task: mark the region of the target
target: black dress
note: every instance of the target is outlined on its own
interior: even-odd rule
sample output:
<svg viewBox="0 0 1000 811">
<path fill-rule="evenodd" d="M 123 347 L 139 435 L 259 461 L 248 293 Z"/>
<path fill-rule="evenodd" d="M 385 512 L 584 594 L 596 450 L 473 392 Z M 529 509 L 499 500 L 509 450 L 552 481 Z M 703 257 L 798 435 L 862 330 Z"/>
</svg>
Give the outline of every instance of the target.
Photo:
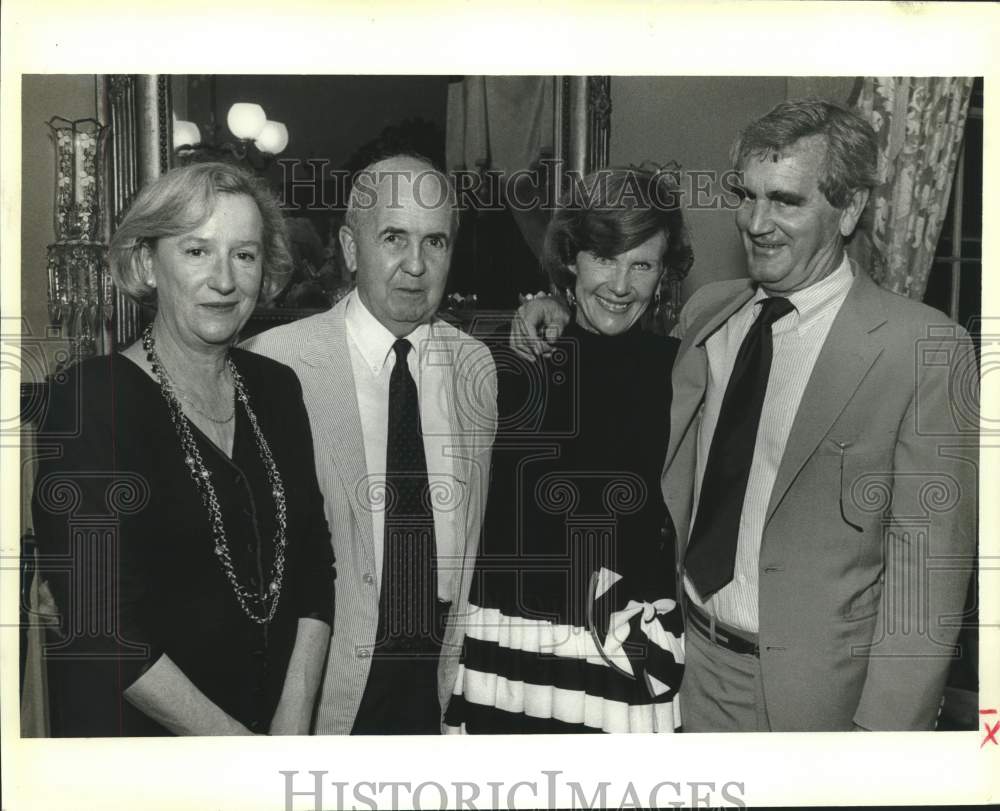
<svg viewBox="0 0 1000 811">
<path fill-rule="evenodd" d="M 164 653 L 212 702 L 253 731 L 266 732 L 278 702 L 300 618 L 312 617 L 332 625 L 335 575 L 332 548 L 315 473 L 311 435 L 298 379 L 288 367 L 251 353 L 233 349 L 232 356 L 284 484 L 287 513 L 284 581 L 275 617 L 264 626 L 251 621 L 243 611 L 215 553 L 209 514 L 194 483 L 158 383 L 128 359 L 115 355 L 88 360 L 58 376 L 51 384 L 48 408 L 38 443 L 41 456 L 33 501 L 34 525 L 40 551 L 40 566 L 60 610 L 61 626 L 45 648 L 54 736 L 166 735 L 170 733 L 130 705 L 121 694 Z M 216 492 L 237 578 L 246 586 L 264 591 L 272 565 L 277 509 L 245 408 L 236 404 L 233 454 L 231 459 L 191 424 L 193 435 Z"/>
<path fill-rule="evenodd" d="M 570 324 L 552 357 L 540 364 L 518 360 L 502 337 L 491 346 L 498 370 L 498 424 L 488 505 L 459 676 L 446 718 L 450 730 L 474 733 L 673 731 L 681 723 L 674 702 L 683 667 L 683 627 L 676 597 L 673 531 L 661 496 L 660 479 L 669 435 L 670 375 L 678 341 L 642 333 L 638 326 L 620 336 L 602 336 Z"/>
</svg>

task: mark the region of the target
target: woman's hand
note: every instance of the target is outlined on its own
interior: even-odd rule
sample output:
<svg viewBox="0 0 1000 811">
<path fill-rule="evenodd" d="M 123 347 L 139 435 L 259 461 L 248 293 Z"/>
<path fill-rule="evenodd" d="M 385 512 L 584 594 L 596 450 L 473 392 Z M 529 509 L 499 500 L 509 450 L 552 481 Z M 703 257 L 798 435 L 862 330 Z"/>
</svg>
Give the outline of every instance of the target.
<svg viewBox="0 0 1000 811">
<path fill-rule="evenodd" d="M 553 347 L 550 343 L 560 336 L 569 322 L 571 315 L 568 306 L 560 299 L 548 296 L 536 296 L 521 305 L 514 317 L 510 335 L 510 347 L 521 357 L 527 360 L 533 360 L 537 357 L 547 357 L 552 353 Z"/>
</svg>

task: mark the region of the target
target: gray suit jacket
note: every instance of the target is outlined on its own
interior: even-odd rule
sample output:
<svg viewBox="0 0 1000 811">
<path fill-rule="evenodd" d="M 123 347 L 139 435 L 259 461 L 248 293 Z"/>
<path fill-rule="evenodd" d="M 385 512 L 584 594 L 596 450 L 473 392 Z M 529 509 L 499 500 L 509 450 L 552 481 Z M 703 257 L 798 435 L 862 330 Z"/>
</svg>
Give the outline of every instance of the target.
<svg viewBox="0 0 1000 811">
<path fill-rule="evenodd" d="M 316 734 L 350 734 L 369 674 L 379 610 L 375 555 L 363 438 L 344 321 L 345 299 L 328 311 L 263 333 L 245 342 L 244 347 L 292 366 L 301 382 L 312 431 L 317 473 L 336 557 L 337 576 L 334 627 L 315 723 Z M 446 565 L 437 573 L 453 599 L 438 674 L 442 711 L 447 705 L 456 677 L 470 584 L 476 558 L 490 468 L 490 455 L 496 427 L 496 374 L 491 355 L 485 345 L 444 322 L 432 323 L 432 362 L 448 364 L 453 374 L 447 375 L 455 457 L 455 474 L 464 495 L 458 506 L 465 531 L 465 545 L 458 559 Z"/>
<path fill-rule="evenodd" d="M 855 280 L 823 346 L 797 412 L 772 492 L 761 544 L 758 597 L 761 665 L 768 714 L 774 730 L 849 730 L 853 722 L 870 729 L 933 729 L 964 601 L 976 539 L 978 432 L 978 364 L 966 332 L 935 310 L 883 290 L 855 268 Z M 691 522 L 696 440 L 707 380 L 706 339 L 754 294 L 749 280 L 706 284 L 686 304 L 677 333 L 683 339 L 674 368 L 670 442 L 662 481 L 664 497 L 678 531 L 681 561 Z"/>
</svg>

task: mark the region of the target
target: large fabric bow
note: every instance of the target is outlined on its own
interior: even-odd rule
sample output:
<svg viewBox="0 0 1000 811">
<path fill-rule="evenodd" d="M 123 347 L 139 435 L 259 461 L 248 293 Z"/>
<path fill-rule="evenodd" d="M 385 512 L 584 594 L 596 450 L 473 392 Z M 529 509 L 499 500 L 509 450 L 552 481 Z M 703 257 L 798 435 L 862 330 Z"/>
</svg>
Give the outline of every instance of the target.
<svg viewBox="0 0 1000 811">
<path fill-rule="evenodd" d="M 677 689 L 683 669 L 684 657 L 682 626 L 675 599 L 661 598 L 648 602 L 628 598 L 628 582 L 622 575 L 603 567 L 591 576 L 588 605 L 588 625 L 597 650 L 610 667 L 633 679 L 641 679 L 653 697 L 657 698 Z"/>
</svg>

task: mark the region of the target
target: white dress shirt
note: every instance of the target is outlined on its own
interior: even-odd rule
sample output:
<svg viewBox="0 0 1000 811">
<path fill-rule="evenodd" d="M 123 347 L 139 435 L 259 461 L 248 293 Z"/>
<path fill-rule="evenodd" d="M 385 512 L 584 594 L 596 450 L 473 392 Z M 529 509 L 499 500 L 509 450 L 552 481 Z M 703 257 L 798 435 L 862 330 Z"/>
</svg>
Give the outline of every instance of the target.
<svg viewBox="0 0 1000 811">
<path fill-rule="evenodd" d="M 433 325 L 423 324 L 406 336 L 414 348 L 407 356 L 407 363 L 417 389 L 429 484 L 435 496 L 432 500 L 438 567 L 438 597 L 444 600 L 450 599 L 448 572 L 454 570 L 459 550 L 457 517 L 463 513 L 458 508 L 464 496 L 464 486 L 455 479 L 453 460 L 448 452 L 453 445 L 446 377 L 452 367 L 432 361 L 431 343 L 433 339 Z M 396 357 L 392 347 L 397 338 L 378 321 L 362 303 L 356 291 L 352 291 L 346 305 L 345 324 L 363 435 L 368 481 L 360 485 L 368 488 L 375 552 L 376 574 L 380 588 L 384 547 L 384 500 L 377 495 L 384 492 L 387 450 L 389 384 Z"/>
<path fill-rule="evenodd" d="M 689 578 L 685 578 L 686 593 L 711 616 L 738 629 L 756 633 L 758 629 L 758 582 L 760 549 L 767 509 L 778 470 L 797 410 L 819 354 L 836 315 L 845 300 L 854 278 L 846 256 L 834 272 L 812 285 L 786 296 L 796 309 L 772 325 L 773 347 L 772 360 L 740 522 L 733 580 L 705 602 L 700 600 Z M 740 346 L 761 309 L 759 305 L 768 295 L 759 287 L 754 297 L 732 315 L 705 343 L 709 369 L 703 414 L 697 438 L 696 485 L 692 516 L 696 515 L 702 482 L 715 428 L 718 421 L 723 399 Z"/>
</svg>

